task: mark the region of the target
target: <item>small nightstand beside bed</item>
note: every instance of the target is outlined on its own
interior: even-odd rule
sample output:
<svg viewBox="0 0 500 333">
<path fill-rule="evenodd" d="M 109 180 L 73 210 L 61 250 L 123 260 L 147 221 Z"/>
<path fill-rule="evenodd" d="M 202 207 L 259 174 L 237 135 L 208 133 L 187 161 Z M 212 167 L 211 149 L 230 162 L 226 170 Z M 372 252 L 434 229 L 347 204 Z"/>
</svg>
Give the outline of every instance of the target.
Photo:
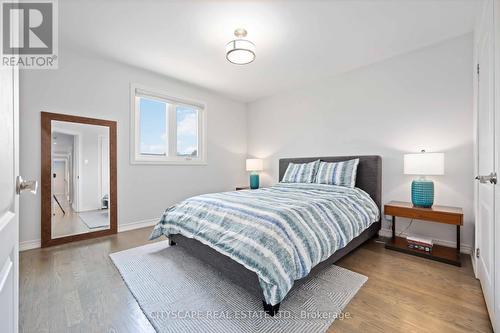
<svg viewBox="0 0 500 333">
<path fill-rule="evenodd" d="M 308 275 L 315 274 L 344 256 L 378 233 L 380 226 L 381 178 L 381 158 L 377 156 L 350 156 L 342 157 L 283 159 L 279 161 L 280 184 L 263 189 L 218 193 L 192 197 L 166 210 L 160 222 L 156 225 L 151 238 L 167 235 L 172 244 L 185 247 L 191 254 L 215 267 L 234 282 L 262 298 L 265 311 L 272 315 L 278 311 L 280 303 L 293 286 L 300 285 Z M 353 175 L 352 183 L 355 187 L 313 183 L 317 171 L 295 170 L 295 174 L 307 174 L 310 179 L 302 183 L 280 182 L 290 178 L 290 170 L 286 172 L 288 165 L 318 161 L 337 162 L 359 159 L 359 165 Z M 344 181 L 343 175 L 337 175 L 337 181 Z M 323 174 L 328 174 L 328 170 L 323 170 Z"/>
<path fill-rule="evenodd" d="M 463 213 L 461 208 L 444 206 L 435 206 L 428 208 L 415 207 L 412 203 L 396 201 L 391 201 L 384 206 L 384 214 L 392 217 L 392 238 L 386 243 L 385 247 L 389 249 L 430 259 L 450 264 L 457 266 L 461 266 L 460 253 L 460 228 L 463 224 Z M 407 242 L 406 238 L 396 236 L 396 217 L 408 218 L 418 220 L 424 222 L 428 221 L 438 223 L 456 226 L 456 247 L 452 248 L 438 245 L 434 245 L 432 252 L 427 252 L 409 248 Z"/>
</svg>

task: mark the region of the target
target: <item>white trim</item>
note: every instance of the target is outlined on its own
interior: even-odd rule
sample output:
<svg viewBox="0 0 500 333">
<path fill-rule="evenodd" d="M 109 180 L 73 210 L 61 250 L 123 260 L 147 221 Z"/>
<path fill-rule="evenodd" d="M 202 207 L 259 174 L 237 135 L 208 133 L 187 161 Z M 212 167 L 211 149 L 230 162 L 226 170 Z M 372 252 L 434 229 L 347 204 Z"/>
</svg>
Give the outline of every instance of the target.
<svg viewBox="0 0 500 333">
<path fill-rule="evenodd" d="M 81 176 L 80 174 L 83 169 L 82 164 L 82 142 L 83 140 L 81 134 L 76 134 L 78 135 L 74 135 L 74 141 L 73 164 L 73 183 L 74 189 L 73 208 L 76 213 L 80 211 L 82 196 Z"/>
<path fill-rule="evenodd" d="M 15 324 L 14 333 L 18 333 L 19 329 L 18 325 L 19 319 L 19 279 L 20 281 L 19 263 L 19 195 L 14 195 L 14 207 L 16 230 L 16 239 L 15 241 L 13 257 L 15 265 L 14 272 L 14 291 L 15 293 L 13 305 L 14 309 L 14 320 Z M 20 121 L 19 110 L 19 92 L 20 88 L 19 85 L 19 70 L 17 66 L 13 70 L 13 118 L 14 128 L 13 126 L 14 134 L 14 176 L 20 175 L 19 170 L 20 161 L 19 160 L 19 146 L 20 142 L 19 133 L 19 125 Z"/>
<path fill-rule="evenodd" d="M 471 250 L 470 257 L 475 278 L 478 279 L 476 272 L 476 257 L 474 251 L 473 252 L 471 247 Z"/>
<path fill-rule="evenodd" d="M 20 252 L 38 248 L 42 247 L 41 246 L 41 240 L 39 239 L 35 239 L 37 240 L 32 240 L 20 242 L 19 246 L 19 250 Z"/>
<path fill-rule="evenodd" d="M 109 195 L 108 196 L 108 201 L 110 196 L 109 189 L 109 182 L 110 166 L 109 159 L 110 161 L 109 142 L 109 136 L 105 135 L 98 135 L 98 193 L 99 191 L 98 198 L 99 206 L 102 210 L 102 200 L 105 194 Z M 107 169 L 108 177 L 107 179 L 103 179 L 104 169 Z M 103 165 L 103 161 L 105 160 L 105 155 L 108 161 L 107 165 Z M 103 187 L 107 187 L 108 189 L 107 193 L 104 193 Z M 108 153 L 107 156 L 104 153 L 106 149 Z M 108 202 L 108 209 L 110 206 L 110 202 Z M 107 186 L 103 186 L 103 185 L 107 183 Z"/>
<path fill-rule="evenodd" d="M 206 103 L 192 98 L 182 97 L 174 97 L 174 95 L 164 91 L 154 88 L 144 86 L 136 83 L 132 83 L 130 87 L 133 87 L 133 94 L 142 96 L 146 97 L 150 97 L 154 99 L 166 100 L 174 104 L 178 104 L 186 106 L 193 106 L 200 109 L 206 109 Z M 175 96 L 179 96 L 176 93 Z"/>
<path fill-rule="evenodd" d="M 494 55 L 494 97 L 495 119 L 495 169 L 499 174 L 500 162 L 500 89 L 500 35 L 499 31 L 500 27 L 500 0 L 495 0 L 493 6 L 494 13 L 493 18 L 493 33 Z M 495 209 L 494 244 L 494 262 L 495 268 L 494 275 L 495 277 L 493 293 L 494 291 L 494 318 L 491 318 L 492 324 L 494 331 L 499 332 L 500 330 L 500 243 L 500 196 L 498 190 L 495 190 Z"/>
<path fill-rule="evenodd" d="M 170 93 L 138 84 L 134 83 L 130 83 L 130 164 L 136 164 L 171 165 L 207 165 L 207 103 L 195 99 L 183 97 L 173 97 Z M 139 119 L 137 110 L 139 109 L 138 104 L 137 94 L 170 102 L 169 105 L 181 105 L 193 107 L 198 111 L 198 157 L 194 158 L 185 156 L 181 157 L 174 155 L 176 148 L 176 130 L 171 129 L 177 125 L 173 122 L 175 118 L 171 108 L 167 111 L 167 129 L 169 134 L 166 143 L 166 155 L 152 156 L 147 156 L 138 154 L 139 148 Z"/>
<path fill-rule="evenodd" d="M 97 202 L 99 202 L 99 208 L 102 209 L 102 196 L 103 198 L 102 191 L 102 172 L 103 174 L 102 157 L 103 154 L 102 149 L 102 141 L 104 136 L 102 135 L 98 135 L 98 148 L 97 146 L 98 154 L 97 158 L 98 172 L 98 176 L 97 174 L 98 182 L 98 189 Z"/>
<path fill-rule="evenodd" d="M 80 180 L 81 182 L 80 174 L 80 170 L 82 170 L 81 161 L 82 161 L 81 150 L 82 152 L 81 141 L 82 143 L 81 136 L 82 136 L 81 132 L 75 130 L 67 129 L 56 126 L 51 126 L 52 133 L 56 132 L 59 133 L 71 135 L 74 137 L 73 146 L 73 156 L 72 160 L 73 176 L 73 196 L 72 207 L 75 212 L 79 212 L 80 205 L 80 199 L 82 196 L 81 191 Z"/>
<path fill-rule="evenodd" d="M 118 225 L 118 231 L 119 233 L 133 230 L 142 228 L 151 227 L 155 225 L 155 224 L 159 222 L 160 218 L 153 218 L 142 220 L 137 221 L 124 224 Z M 33 249 L 40 248 L 41 246 L 41 242 L 40 238 L 35 240 L 31 240 L 20 242 L 19 251 L 25 251 Z"/>
<path fill-rule="evenodd" d="M 433 239 L 433 240 L 435 244 L 450 247 L 456 247 L 456 242 L 452 241 L 436 239 Z M 469 256 L 472 252 L 472 246 L 468 244 L 464 244 L 462 243 L 461 245 L 460 252 L 465 254 L 469 254 Z M 391 237 L 392 235 L 392 230 L 383 228 L 379 230 L 379 236 L 386 237 Z M 407 233 L 402 232 L 401 235 L 402 237 L 406 237 Z"/>
<path fill-rule="evenodd" d="M 142 220 L 137 221 L 124 224 L 119 224 L 118 227 L 118 232 L 123 232 L 142 228 L 149 227 L 153 226 L 160 221 L 160 220 L 159 216 L 158 218 L 153 218 Z"/>
<path fill-rule="evenodd" d="M 484 37 L 485 33 L 488 29 L 486 22 L 486 16 L 488 12 L 488 2 L 484 1 L 482 10 L 478 14 L 476 20 L 476 25 L 474 31 L 473 62 L 473 143 L 473 149 L 474 175 L 478 175 L 479 163 L 478 138 L 479 136 L 478 130 L 479 116 L 478 96 L 479 90 L 478 92 L 479 77 L 477 71 L 477 66 L 479 63 L 479 49 L 481 42 Z M 473 189 L 474 193 L 473 203 L 474 213 L 474 248 L 479 247 L 480 244 L 478 222 L 477 221 L 479 202 L 478 201 L 478 192 L 479 186 L 478 182 L 474 181 Z M 477 267 L 477 259 L 474 255 L 472 258 L 474 262 L 473 268 Z M 474 272 L 475 277 L 478 278 L 478 272 L 475 268 Z"/>
</svg>

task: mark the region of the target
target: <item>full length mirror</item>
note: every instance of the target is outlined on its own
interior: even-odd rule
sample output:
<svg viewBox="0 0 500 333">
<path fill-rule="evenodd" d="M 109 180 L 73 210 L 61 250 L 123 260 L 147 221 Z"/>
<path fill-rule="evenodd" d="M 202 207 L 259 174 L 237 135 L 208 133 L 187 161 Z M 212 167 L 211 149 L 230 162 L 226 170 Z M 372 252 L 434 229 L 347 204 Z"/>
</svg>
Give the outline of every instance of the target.
<svg viewBox="0 0 500 333">
<path fill-rule="evenodd" d="M 51 228 L 52 238 L 56 238 L 110 228 L 109 211 L 109 128 L 104 126 L 56 121 L 52 120 L 52 158 L 51 171 L 52 175 L 51 198 L 52 215 Z"/>
<path fill-rule="evenodd" d="M 42 245 L 46 246 L 104 235 L 116 232 L 116 166 L 116 123 L 111 121 L 47 113 L 42 113 Z"/>
</svg>

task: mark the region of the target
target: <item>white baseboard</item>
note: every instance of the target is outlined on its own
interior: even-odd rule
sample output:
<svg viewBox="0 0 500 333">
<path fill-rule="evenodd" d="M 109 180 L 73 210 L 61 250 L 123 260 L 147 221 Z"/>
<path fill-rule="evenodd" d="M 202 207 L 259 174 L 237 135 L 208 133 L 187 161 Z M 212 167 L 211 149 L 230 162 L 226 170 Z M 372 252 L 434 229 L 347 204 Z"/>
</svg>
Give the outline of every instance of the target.
<svg viewBox="0 0 500 333">
<path fill-rule="evenodd" d="M 118 227 L 118 232 L 122 232 L 136 229 L 154 226 L 155 224 L 159 222 L 160 218 L 152 218 L 150 219 L 142 220 L 124 224 L 119 224 Z"/>
<path fill-rule="evenodd" d="M 471 251 L 470 258 L 471 256 L 471 261 L 474 275 L 476 279 L 478 278 L 477 274 L 476 265 L 476 258 L 474 253 L 472 252 Z"/>
<path fill-rule="evenodd" d="M 456 247 L 456 242 L 452 241 L 436 239 L 433 239 L 434 243 L 440 245 L 450 247 Z M 468 244 L 464 244 L 462 243 L 460 247 L 460 252 L 465 254 L 469 254 L 469 256 L 472 252 L 472 246 Z M 391 237 L 392 235 L 392 230 L 383 228 L 379 230 L 379 235 L 383 237 Z M 402 233 L 401 236 L 406 237 L 408 233 Z"/>
<path fill-rule="evenodd" d="M 142 220 L 124 224 L 118 224 L 118 232 L 123 232 L 141 228 L 150 227 L 155 225 L 159 220 L 159 218 L 154 218 L 150 219 Z M 41 247 L 41 242 L 40 238 L 35 240 L 32 240 L 20 242 L 19 247 L 19 251 L 24 251 Z M 451 247 L 455 247 L 456 243 L 452 241 L 440 240 L 434 239 L 435 243 L 441 245 Z M 461 252 L 467 254 L 472 254 L 472 247 L 467 244 L 461 244 Z M 391 237 L 391 230 L 387 229 L 382 229 L 379 231 L 379 235 L 385 237 Z M 404 232 L 402 236 L 407 236 Z"/>
<path fill-rule="evenodd" d="M 41 247 L 41 240 L 39 239 L 35 239 L 37 240 L 32 240 L 20 242 L 19 247 L 19 251 L 24 251 L 39 248 Z"/>
<path fill-rule="evenodd" d="M 118 225 L 118 232 L 123 232 L 141 228 L 150 227 L 155 225 L 159 220 L 159 218 L 153 218 L 151 219 L 142 220 L 125 224 Z M 41 246 L 41 242 L 40 238 L 35 240 L 31 240 L 20 242 L 19 247 L 19 252 L 38 248 L 42 247 Z"/>
</svg>

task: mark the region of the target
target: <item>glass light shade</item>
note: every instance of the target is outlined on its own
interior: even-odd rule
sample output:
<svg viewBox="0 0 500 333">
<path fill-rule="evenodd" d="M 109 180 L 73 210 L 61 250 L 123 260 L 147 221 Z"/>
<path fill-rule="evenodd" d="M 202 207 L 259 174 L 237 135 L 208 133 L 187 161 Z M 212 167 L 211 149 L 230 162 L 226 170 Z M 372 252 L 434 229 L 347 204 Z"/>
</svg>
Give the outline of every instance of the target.
<svg viewBox="0 0 500 333">
<path fill-rule="evenodd" d="M 241 39 L 236 39 L 226 44 L 226 59 L 232 63 L 241 65 L 250 63 L 255 60 L 255 45 L 251 42 L 247 40 Z"/>
<path fill-rule="evenodd" d="M 444 175 L 444 153 L 428 153 L 425 152 L 421 153 L 405 154 L 404 157 L 404 174 L 413 175 Z"/>
<path fill-rule="evenodd" d="M 260 159 L 247 159 L 246 162 L 246 170 L 249 171 L 262 171 L 263 169 L 263 161 Z"/>
</svg>

